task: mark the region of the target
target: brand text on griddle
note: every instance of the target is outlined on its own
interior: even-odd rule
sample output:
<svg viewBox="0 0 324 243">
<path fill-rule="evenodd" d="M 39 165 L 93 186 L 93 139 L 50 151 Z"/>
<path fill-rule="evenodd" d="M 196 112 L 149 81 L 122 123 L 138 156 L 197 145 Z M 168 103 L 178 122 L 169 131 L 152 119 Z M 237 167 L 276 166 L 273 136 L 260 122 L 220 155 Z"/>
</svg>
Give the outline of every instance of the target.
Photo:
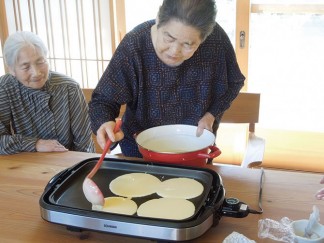
<svg viewBox="0 0 324 243">
<path fill-rule="evenodd" d="M 104 224 L 104 227 L 107 228 L 117 228 L 117 226 L 115 225 Z"/>
</svg>

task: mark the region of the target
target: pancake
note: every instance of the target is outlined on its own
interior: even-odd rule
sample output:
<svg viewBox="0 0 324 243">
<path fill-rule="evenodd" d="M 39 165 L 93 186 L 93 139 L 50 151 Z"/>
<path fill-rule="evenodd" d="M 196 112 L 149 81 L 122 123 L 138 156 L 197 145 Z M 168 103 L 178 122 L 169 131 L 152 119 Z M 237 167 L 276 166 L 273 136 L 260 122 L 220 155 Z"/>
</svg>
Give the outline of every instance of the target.
<svg viewBox="0 0 324 243">
<path fill-rule="evenodd" d="M 203 185 L 199 182 L 193 179 L 187 178 L 173 178 L 164 181 L 160 183 L 157 189 L 157 194 L 162 197 L 167 198 L 174 198 L 191 199 L 201 195 L 202 194 L 204 189 Z"/>
<path fill-rule="evenodd" d="M 104 206 L 94 205 L 92 207 L 93 210 L 108 212 L 112 213 L 128 215 L 132 215 L 136 213 L 137 209 L 137 204 L 132 200 L 127 198 L 117 197 L 109 197 L 105 198 Z"/>
<path fill-rule="evenodd" d="M 195 207 L 193 203 L 185 199 L 173 198 L 161 198 L 157 199 L 153 199 L 146 202 L 140 205 L 137 211 L 137 215 L 142 217 L 157 218 L 161 219 L 182 220 L 188 218 L 194 215 Z"/>
<path fill-rule="evenodd" d="M 150 195 L 156 192 L 158 186 L 161 182 L 158 178 L 152 175 L 144 173 L 129 173 L 118 177 L 111 181 L 109 187 L 112 193 L 116 195 L 125 197 L 129 198 L 142 197 Z"/>
</svg>

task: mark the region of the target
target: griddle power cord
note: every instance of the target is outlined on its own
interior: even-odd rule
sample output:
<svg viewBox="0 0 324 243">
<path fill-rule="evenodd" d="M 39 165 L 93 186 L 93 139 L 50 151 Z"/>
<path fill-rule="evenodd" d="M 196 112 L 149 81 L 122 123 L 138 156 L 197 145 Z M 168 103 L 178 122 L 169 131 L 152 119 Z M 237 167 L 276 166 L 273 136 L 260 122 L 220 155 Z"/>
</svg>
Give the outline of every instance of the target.
<svg viewBox="0 0 324 243">
<path fill-rule="evenodd" d="M 258 202 L 259 210 L 250 209 L 249 207 L 249 213 L 254 214 L 261 214 L 263 213 L 262 202 L 262 193 L 264 178 L 264 170 L 265 169 L 261 168 L 260 185 L 259 191 L 259 195 Z"/>
</svg>

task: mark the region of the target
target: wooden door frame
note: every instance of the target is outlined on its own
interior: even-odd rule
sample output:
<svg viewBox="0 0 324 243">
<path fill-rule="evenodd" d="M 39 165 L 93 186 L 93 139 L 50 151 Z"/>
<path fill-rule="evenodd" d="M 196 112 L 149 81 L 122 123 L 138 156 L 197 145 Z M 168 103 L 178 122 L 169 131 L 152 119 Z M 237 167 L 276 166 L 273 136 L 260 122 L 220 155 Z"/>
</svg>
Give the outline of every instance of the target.
<svg viewBox="0 0 324 243">
<path fill-rule="evenodd" d="M 248 68 L 249 46 L 249 33 L 250 11 L 250 0 L 237 0 L 236 3 L 236 25 L 235 44 L 236 42 L 235 49 L 238 63 L 240 67 L 241 71 L 246 78 L 245 84 L 243 88 L 242 87 L 242 91 L 247 91 L 248 87 Z M 240 47 L 240 34 L 241 30 L 245 32 L 245 39 L 244 48 Z"/>
<path fill-rule="evenodd" d="M 8 29 L 7 18 L 5 4 L 5 0 L 0 0 L 0 36 L 1 50 L 3 50 L 4 45 L 5 41 L 7 38 L 9 34 Z M 8 71 L 6 65 L 4 65 L 4 68 L 6 74 Z"/>
<path fill-rule="evenodd" d="M 9 34 L 8 31 L 7 19 L 6 15 L 5 0 L 0 0 L 0 32 L 1 46 L 3 50 L 4 43 Z"/>
</svg>

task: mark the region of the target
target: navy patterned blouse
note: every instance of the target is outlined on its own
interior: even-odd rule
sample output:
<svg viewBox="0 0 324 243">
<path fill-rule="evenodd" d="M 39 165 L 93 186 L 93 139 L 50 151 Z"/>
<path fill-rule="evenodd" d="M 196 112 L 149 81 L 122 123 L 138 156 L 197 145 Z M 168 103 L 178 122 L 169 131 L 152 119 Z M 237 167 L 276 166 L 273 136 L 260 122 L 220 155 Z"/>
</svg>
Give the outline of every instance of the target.
<svg viewBox="0 0 324 243">
<path fill-rule="evenodd" d="M 245 78 L 240 71 L 232 45 L 227 35 L 217 23 L 212 33 L 200 46 L 191 58 L 176 67 L 170 67 L 164 64 L 156 55 L 151 38 L 151 28 L 155 21 L 151 20 L 136 27 L 125 36 L 117 49 L 94 91 L 89 107 L 92 131 L 96 134 L 99 127 L 105 122 L 114 120 L 118 115 L 121 104 L 127 104 L 122 127 L 125 137 L 120 143 L 122 151 L 125 156 L 141 157 L 134 139 L 134 134 L 154 126 L 173 124 L 187 124 L 196 126 L 205 113 L 209 112 L 216 117 L 215 128 L 220 119 L 222 114 L 231 104 L 244 84 Z"/>
</svg>

